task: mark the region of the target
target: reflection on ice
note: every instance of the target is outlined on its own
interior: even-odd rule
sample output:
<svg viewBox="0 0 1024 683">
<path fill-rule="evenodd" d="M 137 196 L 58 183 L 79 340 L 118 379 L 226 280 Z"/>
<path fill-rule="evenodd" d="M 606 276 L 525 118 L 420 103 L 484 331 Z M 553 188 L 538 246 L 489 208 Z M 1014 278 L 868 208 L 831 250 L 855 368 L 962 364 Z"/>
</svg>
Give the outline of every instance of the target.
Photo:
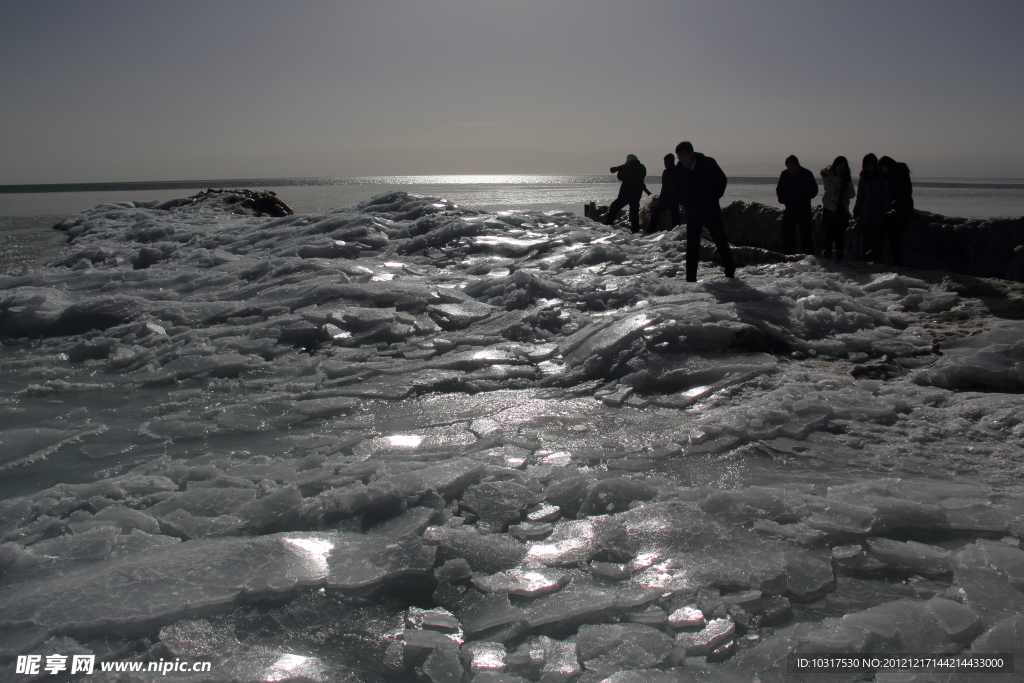
<svg viewBox="0 0 1024 683">
<path fill-rule="evenodd" d="M 287 680 L 293 680 L 299 678 L 304 678 L 315 681 L 324 681 L 329 680 L 325 675 L 324 667 L 318 658 L 288 653 L 280 656 L 263 674 L 260 680 L 270 683 Z"/>
<path fill-rule="evenodd" d="M 423 437 L 418 435 L 392 435 L 385 438 L 393 446 L 397 448 L 406 448 L 413 449 L 418 447 L 423 442 Z"/>
<path fill-rule="evenodd" d="M 308 560 L 310 565 L 306 572 L 311 575 L 325 576 L 329 570 L 327 557 L 336 545 L 333 541 L 322 538 L 286 538 L 282 542 L 300 556 Z"/>
</svg>

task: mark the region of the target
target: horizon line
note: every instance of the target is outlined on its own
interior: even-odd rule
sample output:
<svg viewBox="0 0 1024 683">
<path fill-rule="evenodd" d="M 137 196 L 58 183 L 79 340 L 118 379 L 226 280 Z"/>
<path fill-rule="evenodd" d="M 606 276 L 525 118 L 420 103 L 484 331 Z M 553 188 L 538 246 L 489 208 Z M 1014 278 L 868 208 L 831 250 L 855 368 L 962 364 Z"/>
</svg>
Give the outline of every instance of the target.
<svg viewBox="0 0 1024 683">
<path fill-rule="evenodd" d="M 394 185 L 411 184 L 473 184 L 465 178 L 477 178 L 479 184 L 529 184 L 529 179 L 550 179 L 561 178 L 563 184 L 618 183 L 612 174 L 496 174 L 403 174 L 368 176 L 321 176 L 299 177 L 196 179 L 10 184 L 0 185 L 0 194 L 54 193 L 61 192 L 120 191 L 169 189 L 250 189 L 255 186 L 276 187 L 350 185 L 369 184 Z M 967 187 L 980 184 L 1001 186 L 994 189 L 1024 189 L 1024 178 L 1002 177 L 985 178 L 945 176 L 919 176 L 922 186 L 945 187 Z M 778 175 L 747 174 L 730 176 L 730 180 L 774 180 Z M 660 175 L 648 174 L 648 178 L 660 180 Z M 416 179 L 420 182 L 399 182 L 403 179 Z M 523 182 L 512 182 L 516 178 L 522 178 Z M 436 179 L 433 183 L 421 179 Z"/>
</svg>

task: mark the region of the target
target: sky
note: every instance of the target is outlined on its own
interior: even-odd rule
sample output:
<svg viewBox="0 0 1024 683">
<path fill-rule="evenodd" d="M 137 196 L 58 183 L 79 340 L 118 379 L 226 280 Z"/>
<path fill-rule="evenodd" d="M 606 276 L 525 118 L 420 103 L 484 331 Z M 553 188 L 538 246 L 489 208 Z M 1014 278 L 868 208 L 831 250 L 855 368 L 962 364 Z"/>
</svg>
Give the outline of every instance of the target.
<svg viewBox="0 0 1024 683">
<path fill-rule="evenodd" d="M 163 180 L 454 174 L 600 174 L 636 153 L 653 174 L 661 168 L 660 158 L 686 138 L 733 175 L 776 175 L 790 153 L 813 169 L 845 154 L 855 169 L 867 151 L 908 162 L 917 177 L 1024 178 L 1024 40 L 1024 1 L 842 1 L 528 0 L 242 0 L 0 0 L 0 184 L 118 182 Z"/>
</svg>

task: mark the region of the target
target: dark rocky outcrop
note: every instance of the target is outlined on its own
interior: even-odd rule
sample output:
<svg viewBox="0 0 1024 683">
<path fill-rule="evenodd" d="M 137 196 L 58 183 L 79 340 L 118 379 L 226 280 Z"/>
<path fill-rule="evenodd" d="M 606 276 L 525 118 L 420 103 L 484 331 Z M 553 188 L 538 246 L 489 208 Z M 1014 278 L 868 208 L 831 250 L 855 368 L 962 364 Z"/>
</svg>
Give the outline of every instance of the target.
<svg viewBox="0 0 1024 683">
<path fill-rule="evenodd" d="M 226 199 L 228 203 L 237 204 L 241 208 L 250 210 L 257 216 L 264 214 L 274 217 L 281 217 L 294 215 L 294 211 L 272 191 L 268 190 L 259 191 L 247 189 L 218 189 L 210 188 L 195 195 L 185 198 L 171 200 L 156 207 L 163 209 L 171 209 L 196 203 L 212 195 L 229 195 Z"/>
<path fill-rule="evenodd" d="M 908 230 L 903 236 L 905 267 L 924 270 L 942 270 L 978 277 L 993 277 L 1024 282 L 1024 218 L 969 219 L 943 216 L 917 210 Z M 723 208 L 723 217 L 730 243 L 781 252 L 783 246 L 781 228 L 782 210 L 761 204 L 736 201 Z M 860 250 L 860 236 L 858 228 L 847 230 L 847 254 L 858 254 Z M 820 205 L 815 210 L 816 242 L 820 241 Z"/>
</svg>

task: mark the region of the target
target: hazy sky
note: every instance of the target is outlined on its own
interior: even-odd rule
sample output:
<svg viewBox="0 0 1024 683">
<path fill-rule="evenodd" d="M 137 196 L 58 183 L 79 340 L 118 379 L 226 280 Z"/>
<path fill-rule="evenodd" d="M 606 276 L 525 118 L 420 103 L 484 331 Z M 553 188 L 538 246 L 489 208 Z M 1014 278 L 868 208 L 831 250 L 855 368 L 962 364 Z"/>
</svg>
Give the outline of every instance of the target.
<svg viewBox="0 0 1024 683">
<path fill-rule="evenodd" d="M 731 174 L 777 173 L 790 152 L 813 169 L 844 153 L 854 164 L 869 150 L 907 161 L 918 176 L 1024 177 L 1024 2 L 890 2 L 555 0 L 190 1 L 186 0 L 0 0 L 0 184 L 457 173 L 603 173 L 633 152 L 655 173 L 661 157 L 684 138 L 713 157 Z"/>
</svg>

